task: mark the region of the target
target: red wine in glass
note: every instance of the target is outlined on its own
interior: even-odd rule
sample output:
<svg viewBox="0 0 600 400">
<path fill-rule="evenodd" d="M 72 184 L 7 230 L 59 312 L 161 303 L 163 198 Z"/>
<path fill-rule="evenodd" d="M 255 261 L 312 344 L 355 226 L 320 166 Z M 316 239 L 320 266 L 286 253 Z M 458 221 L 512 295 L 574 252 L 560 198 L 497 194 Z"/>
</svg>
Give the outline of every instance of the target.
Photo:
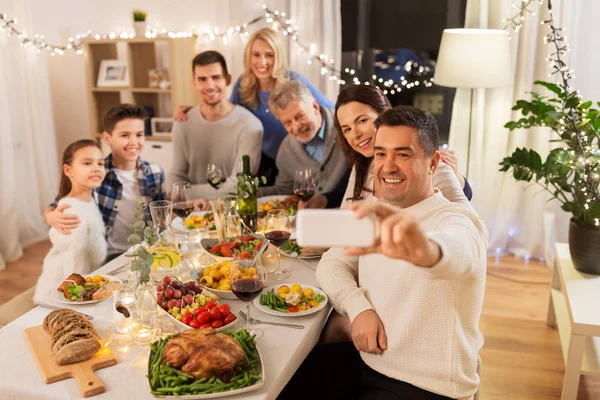
<svg viewBox="0 0 600 400">
<path fill-rule="evenodd" d="M 315 191 L 314 189 L 306 188 L 299 188 L 301 189 L 296 189 L 294 190 L 294 194 L 299 197 L 302 201 L 306 201 L 308 200 L 314 195 Z"/>
<path fill-rule="evenodd" d="M 189 202 L 175 202 L 173 208 L 173 212 L 179 217 L 183 219 L 187 218 L 192 212 L 194 209 L 193 203 Z"/>
<path fill-rule="evenodd" d="M 263 288 L 263 282 L 257 279 L 253 278 L 246 278 L 233 281 L 231 285 L 233 293 L 241 300 L 245 302 L 249 302 L 253 300 L 262 292 Z"/>
<path fill-rule="evenodd" d="M 265 236 L 271 243 L 272 244 L 277 247 L 281 247 L 286 241 L 288 241 L 291 235 L 291 232 L 287 231 L 279 230 L 274 230 L 266 232 Z"/>
</svg>

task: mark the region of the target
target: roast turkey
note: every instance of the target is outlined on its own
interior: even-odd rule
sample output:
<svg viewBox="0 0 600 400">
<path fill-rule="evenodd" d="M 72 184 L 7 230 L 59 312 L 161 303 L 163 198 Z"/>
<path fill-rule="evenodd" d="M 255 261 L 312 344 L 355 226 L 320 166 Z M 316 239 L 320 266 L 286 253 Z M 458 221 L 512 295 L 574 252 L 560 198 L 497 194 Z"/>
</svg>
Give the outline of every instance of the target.
<svg viewBox="0 0 600 400">
<path fill-rule="evenodd" d="M 178 368 L 183 372 L 191 375 L 197 380 L 203 378 L 208 379 L 215 376 L 227 381 L 233 376 L 239 373 L 247 362 L 244 351 L 236 340 L 228 335 L 217 333 L 212 328 L 200 329 L 190 329 L 176 335 L 167 343 L 163 353 L 164 361 L 173 367 Z"/>
</svg>

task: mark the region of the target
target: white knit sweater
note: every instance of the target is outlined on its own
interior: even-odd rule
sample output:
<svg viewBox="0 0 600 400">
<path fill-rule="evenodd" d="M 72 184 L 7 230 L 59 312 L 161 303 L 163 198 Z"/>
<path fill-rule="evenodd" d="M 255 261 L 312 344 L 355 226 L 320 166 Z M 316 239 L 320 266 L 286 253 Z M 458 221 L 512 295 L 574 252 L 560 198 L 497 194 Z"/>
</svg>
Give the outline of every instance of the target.
<svg viewBox="0 0 600 400">
<path fill-rule="evenodd" d="M 34 300 L 36 304 L 47 301 L 50 297 L 50 291 L 59 287 L 62 281 L 72 273 L 88 274 L 102 265 L 106 257 L 106 243 L 104 235 L 105 229 L 101 214 L 95 201 L 86 202 L 70 197 L 66 197 L 59 200 L 58 204 L 70 204 L 69 208 L 65 209 L 64 214 L 76 214 L 80 221 L 78 227 L 72 230 L 69 235 L 62 234 L 54 228 L 50 228 L 49 236 L 53 245 L 44 260 L 42 273 L 35 288 Z"/>
<path fill-rule="evenodd" d="M 431 268 L 418 267 L 404 261 L 390 259 L 378 254 L 359 257 L 344 256 L 342 249 L 330 249 L 323 257 L 317 268 L 317 278 L 336 310 L 354 320 L 362 311 L 374 309 L 384 325 L 389 347 L 380 355 L 361 353 L 363 360 L 373 369 L 389 377 L 412 384 L 429 391 L 456 399 L 469 398 L 477 389 L 479 382 L 476 370 L 478 352 L 484 342 L 478 326 L 483 300 L 486 272 L 487 231 L 483 222 L 470 207 L 447 201 L 437 189 L 435 195 L 405 210 L 413 213 L 430 238 L 440 245 L 443 256 L 439 263 Z"/>
</svg>

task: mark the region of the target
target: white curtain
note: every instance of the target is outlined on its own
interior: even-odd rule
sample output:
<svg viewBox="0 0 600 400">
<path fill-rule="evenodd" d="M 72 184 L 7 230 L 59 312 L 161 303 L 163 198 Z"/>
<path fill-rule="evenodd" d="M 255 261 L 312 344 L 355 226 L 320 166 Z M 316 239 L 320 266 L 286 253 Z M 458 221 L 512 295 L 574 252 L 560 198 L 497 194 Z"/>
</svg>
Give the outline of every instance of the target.
<svg viewBox="0 0 600 400">
<path fill-rule="evenodd" d="M 56 194 L 58 182 L 55 136 L 49 89 L 46 55 L 37 55 L 34 49 L 22 49 L 15 37 L 9 37 L 4 33 L 0 33 L 0 123 L 0 220 L 2 224 L 0 231 L 0 270 L 4 268 L 6 263 L 18 259 L 22 254 L 22 248 L 47 237 L 48 228 L 42 219 L 41 212 Z M 21 0 L 9 1 L 1 11 L 19 18 L 18 29 L 27 32 L 32 32 L 27 1 Z"/>
<path fill-rule="evenodd" d="M 566 240 L 565 234 L 568 224 L 568 215 L 561 211 L 556 201 L 548 202 L 549 194 L 540 191 L 539 187 L 524 183 L 517 183 L 510 174 L 498 172 L 498 163 L 518 147 L 534 148 L 544 158 L 553 147 L 549 140 L 553 138 L 551 130 L 545 129 L 515 130 L 510 132 L 502 126 L 508 121 L 520 118 L 519 114 L 510 110 L 517 100 L 530 98 L 527 92 L 541 90 L 538 85 L 533 85 L 534 80 L 548 80 L 549 65 L 545 60 L 551 48 L 542 41 L 548 27 L 539 23 L 548 18 L 547 4 L 540 5 L 536 2 L 531 8 L 535 15 L 527 14 L 523 27 L 518 33 L 512 32 L 512 46 L 514 77 L 514 86 L 507 88 L 480 90 L 474 102 L 474 127 L 472 133 L 471 168 L 474 172 L 470 178 L 474 191 L 474 205 L 487 224 L 490 232 L 490 249 L 510 249 L 518 254 L 551 257 L 551 245 L 555 237 L 553 226 L 557 215 L 560 240 Z M 512 0 L 467 0 L 465 28 L 478 28 L 502 29 L 504 24 L 502 20 L 511 16 L 516 9 L 511 8 Z M 450 134 L 450 148 L 456 148 L 461 157 L 461 164 L 466 166 L 466 156 L 469 114 L 470 89 L 458 89 L 455 98 Z M 553 12 L 557 27 L 572 28 L 577 0 L 552 0 Z"/>
</svg>

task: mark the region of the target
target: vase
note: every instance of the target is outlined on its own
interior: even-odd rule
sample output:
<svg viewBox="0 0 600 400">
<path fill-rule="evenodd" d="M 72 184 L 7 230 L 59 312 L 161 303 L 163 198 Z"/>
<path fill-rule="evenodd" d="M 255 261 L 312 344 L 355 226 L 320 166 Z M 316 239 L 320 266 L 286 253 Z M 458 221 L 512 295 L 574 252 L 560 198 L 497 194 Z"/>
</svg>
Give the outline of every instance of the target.
<svg viewBox="0 0 600 400">
<path fill-rule="evenodd" d="M 137 38 L 141 38 L 145 37 L 146 29 L 146 21 L 135 21 L 134 24 L 134 28 L 135 34 Z"/>
<path fill-rule="evenodd" d="M 571 219 L 569 229 L 569 247 L 572 261 L 576 270 L 589 274 L 600 275 L 600 230 L 591 229 L 580 226 Z"/>
</svg>

